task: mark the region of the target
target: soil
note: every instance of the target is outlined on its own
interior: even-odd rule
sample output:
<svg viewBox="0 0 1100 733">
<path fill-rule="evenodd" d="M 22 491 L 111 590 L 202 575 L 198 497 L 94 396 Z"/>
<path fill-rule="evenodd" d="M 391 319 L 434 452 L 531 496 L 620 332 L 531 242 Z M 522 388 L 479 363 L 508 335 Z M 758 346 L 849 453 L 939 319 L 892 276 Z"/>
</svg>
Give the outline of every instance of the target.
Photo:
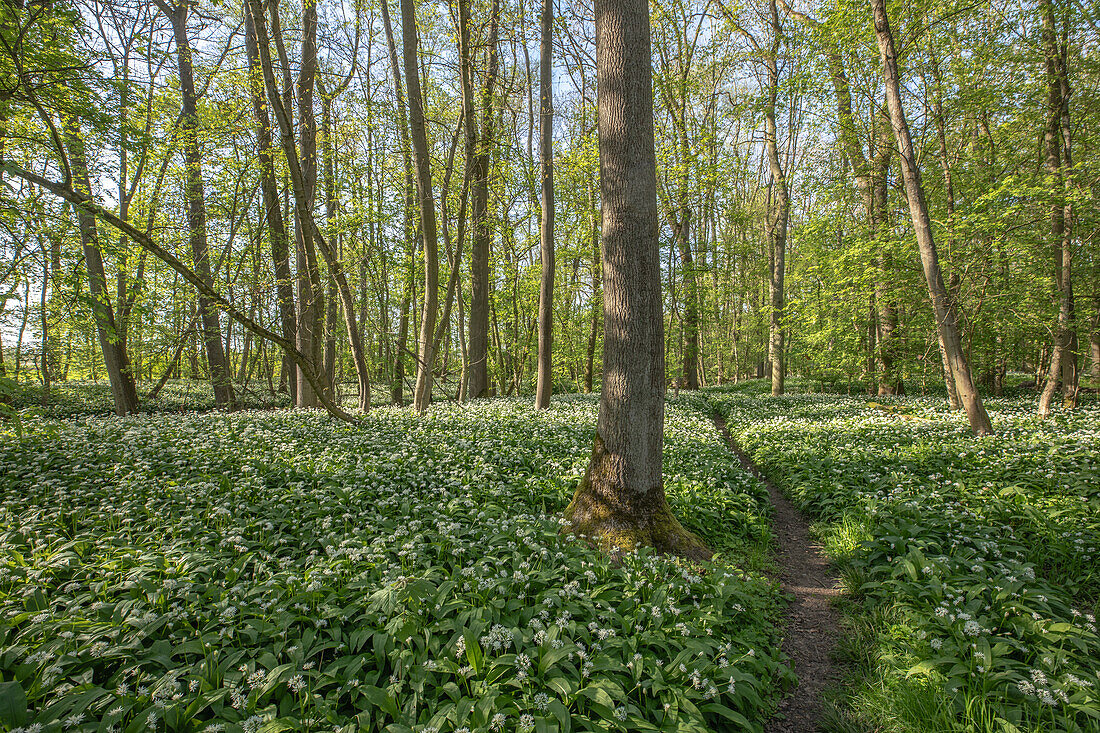
<svg viewBox="0 0 1100 733">
<path fill-rule="evenodd" d="M 765 726 L 766 733 L 810 733 L 818 730 L 823 708 L 822 692 L 839 680 L 840 675 L 832 660 L 832 653 L 839 635 L 840 617 L 832 602 L 840 595 L 836 580 L 828 571 L 828 563 L 819 546 L 811 539 L 807 522 L 793 505 L 757 468 L 731 437 L 723 420 L 716 417 L 715 423 L 742 465 L 766 485 L 774 508 L 773 533 L 776 539 L 776 559 L 780 567 L 779 578 L 783 591 L 794 598 L 787 610 L 782 649 L 789 657 L 798 682 L 790 694 L 781 701 L 777 713 Z"/>
</svg>

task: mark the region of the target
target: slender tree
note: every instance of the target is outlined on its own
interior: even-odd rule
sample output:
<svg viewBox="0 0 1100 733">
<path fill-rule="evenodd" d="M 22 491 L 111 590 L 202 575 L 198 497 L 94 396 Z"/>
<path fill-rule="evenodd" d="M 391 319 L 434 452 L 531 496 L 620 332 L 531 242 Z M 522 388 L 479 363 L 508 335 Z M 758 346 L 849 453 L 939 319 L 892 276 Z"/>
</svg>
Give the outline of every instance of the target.
<svg viewBox="0 0 1100 733">
<path fill-rule="evenodd" d="M 943 280 L 920 174 L 900 94 L 900 85 L 896 50 L 884 0 L 871 0 L 874 24 L 881 55 L 887 100 L 913 226 L 936 319 L 938 329 L 948 355 L 949 364 L 959 397 L 966 411 L 971 428 L 976 435 L 992 434 L 991 422 L 973 382 L 968 362 L 963 349 L 951 301 Z"/>
<path fill-rule="evenodd" d="M 138 404 L 134 378 L 126 345 L 118 336 L 118 330 L 110 298 L 94 214 L 81 208 L 76 211 L 80 231 L 92 305 L 92 312 L 111 389 L 116 413 L 121 416 L 137 412 Z M 83 139 L 80 133 L 79 124 L 75 119 L 70 119 L 65 126 L 68 148 L 68 161 L 75 189 L 82 194 L 90 196 L 91 190 Z"/>
<path fill-rule="evenodd" d="M 427 141 L 423 100 L 421 89 L 418 55 L 418 38 L 414 0 L 401 0 L 402 33 L 405 77 L 409 108 L 409 123 L 419 202 L 420 224 L 425 265 L 424 297 L 419 344 L 416 385 L 414 395 L 414 407 L 419 412 L 425 412 L 430 404 L 435 362 L 433 340 L 438 308 L 438 246 L 435 201 L 432 185 L 431 163 Z"/>
<path fill-rule="evenodd" d="M 190 245 L 196 274 L 210 287 L 213 282 L 208 255 L 207 224 L 204 183 L 202 175 L 202 150 L 199 139 L 199 122 L 190 43 L 187 33 L 189 3 L 184 0 L 171 4 L 165 0 L 156 0 L 156 4 L 171 22 L 176 47 L 181 99 L 180 129 L 184 147 L 186 197 L 188 204 L 188 224 L 190 235 Z M 219 311 L 201 291 L 198 296 L 204 343 L 216 405 L 223 409 L 234 409 L 235 401 L 231 375 L 221 337 Z"/>
<path fill-rule="evenodd" d="M 552 338 L 555 260 L 554 239 L 553 119 L 552 83 L 553 0 L 543 0 L 541 19 L 540 65 L 540 155 L 541 177 L 541 212 L 540 243 L 542 270 L 538 322 L 538 364 L 536 398 L 536 408 L 548 408 L 553 388 L 552 359 Z"/>
<path fill-rule="evenodd" d="M 273 158 L 272 124 L 265 99 L 264 83 L 260 60 L 256 29 L 246 0 L 244 10 L 246 29 L 246 48 L 249 64 L 249 88 L 256 125 L 257 153 L 264 210 L 264 222 L 266 226 L 276 282 L 277 304 L 283 337 L 296 342 L 296 323 L 293 282 L 289 261 L 289 239 L 279 197 L 278 183 L 275 176 Z M 297 404 L 297 380 L 293 379 L 289 381 L 292 404 Z"/>
<path fill-rule="evenodd" d="M 1073 406 L 1076 400 L 1077 358 L 1074 347 L 1076 336 L 1074 327 L 1073 260 L 1074 251 L 1072 203 L 1064 192 L 1072 172 L 1071 137 L 1072 127 L 1068 123 L 1069 88 L 1067 72 L 1068 56 L 1066 44 L 1059 36 L 1052 0 L 1043 0 L 1041 4 L 1043 20 L 1042 38 L 1047 90 L 1046 123 L 1043 136 L 1044 164 L 1052 190 L 1050 215 L 1051 229 L 1051 248 L 1054 254 L 1054 283 L 1058 298 L 1058 312 L 1053 345 L 1046 381 L 1039 400 L 1038 415 L 1048 417 L 1058 384 L 1062 383 L 1066 406 Z"/>
</svg>

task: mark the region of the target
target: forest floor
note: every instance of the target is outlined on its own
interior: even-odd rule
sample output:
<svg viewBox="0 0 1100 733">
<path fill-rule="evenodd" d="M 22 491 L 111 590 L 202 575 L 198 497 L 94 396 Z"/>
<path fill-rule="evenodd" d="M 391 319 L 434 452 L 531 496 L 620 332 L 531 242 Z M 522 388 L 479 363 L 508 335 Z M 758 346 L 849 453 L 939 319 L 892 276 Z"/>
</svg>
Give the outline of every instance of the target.
<svg viewBox="0 0 1100 733">
<path fill-rule="evenodd" d="M 996 434 L 975 439 L 962 414 L 949 411 L 942 397 L 879 397 L 795 394 L 773 399 L 735 385 L 707 392 L 707 404 L 725 420 L 736 444 L 798 510 L 813 521 L 812 531 L 840 582 L 843 634 L 838 636 L 835 658 L 845 673 L 840 704 L 824 709 L 818 725 L 832 733 L 887 731 L 895 733 L 953 733 L 973 730 L 1012 733 L 1100 733 L 1100 682 L 1095 663 L 1100 654 L 1096 617 L 1100 612 L 1100 404 L 1090 400 L 1073 410 L 1058 409 L 1048 421 L 1035 419 L 1035 394 L 986 400 Z M 814 670 L 800 667 L 796 650 L 789 652 L 799 679 L 813 681 Z M 777 509 L 771 532 L 783 543 L 785 520 Z"/>
<path fill-rule="evenodd" d="M 767 488 L 774 511 L 772 521 L 781 588 L 792 600 L 784 619 L 782 651 L 790 658 L 790 664 L 798 680 L 793 690 L 781 700 L 776 714 L 766 725 L 766 733 L 807 733 L 818 730 L 823 708 L 822 694 L 828 686 L 837 682 L 840 676 L 833 660 L 833 653 L 839 634 L 840 616 L 833 604 L 840 593 L 836 579 L 829 571 L 828 562 L 820 545 L 813 542 L 806 519 L 772 482 L 766 478 L 731 436 L 723 419 L 716 415 L 715 424 L 744 468 L 756 476 Z"/>
<path fill-rule="evenodd" d="M 1100 733 L 1100 632 L 1100 402 L 1036 421 L 1033 392 L 987 401 L 997 434 L 977 440 L 941 397 L 868 398 L 819 393 L 766 397 L 767 383 L 756 381 L 670 397 L 666 412 L 663 478 L 673 512 L 717 552 L 706 574 L 643 550 L 616 564 L 560 531 L 560 515 L 586 468 L 598 408 L 595 395 L 556 395 L 549 411 L 534 411 L 529 397 L 434 405 L 426 415 L 382 406 L 353 428 L 317 412 L 253 409 L 230 414 L 214 412 L 208 390 L 194 383 L 170 383 L 147 414 L 113 418 L 107 385 L 64 385 L 44 407 L 39 394 L 16 395 L 21 421 L 0 422 L 0 731 L 204 730 L 315 729 L 318 721 L 341 733 L 494 730 L 551 733 L 591 730 L 679 733 L 729 730 L 924 733 Z"/>
</svg>

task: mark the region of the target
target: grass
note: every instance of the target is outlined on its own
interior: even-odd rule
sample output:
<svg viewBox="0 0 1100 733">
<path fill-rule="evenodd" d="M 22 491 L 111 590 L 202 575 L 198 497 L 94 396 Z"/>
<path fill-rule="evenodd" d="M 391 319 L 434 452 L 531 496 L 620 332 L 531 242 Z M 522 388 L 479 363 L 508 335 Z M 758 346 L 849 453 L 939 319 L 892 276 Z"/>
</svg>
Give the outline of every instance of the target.
<svg viewBox="0 0 1100 733">
<path fill-rule="evenodd" d="M 817 519 L 816 532 L 850 593 L 845 611 L 850 634 L 840 653 L 854 668 L 850 694 L 831 721 L 832 730 L 937 731 L 1100 731 L 1100 683 L 1095 662 L 1100 653 L 1095 616 L 1100 588 L 1100 409 L 1093 403 L 1042 422 L 1034 418 L 1034 399 L 1013 398 L 987 401 L 998 435 L 977 439 L 971 436 L 961 415 L 946 412 L 939 399 L 892 397 L 884 410 L 879 399 L 808 395 L 761 399 L 726 389 L 706 396 L 760 467 L 805 511 Z"/>
</svg>

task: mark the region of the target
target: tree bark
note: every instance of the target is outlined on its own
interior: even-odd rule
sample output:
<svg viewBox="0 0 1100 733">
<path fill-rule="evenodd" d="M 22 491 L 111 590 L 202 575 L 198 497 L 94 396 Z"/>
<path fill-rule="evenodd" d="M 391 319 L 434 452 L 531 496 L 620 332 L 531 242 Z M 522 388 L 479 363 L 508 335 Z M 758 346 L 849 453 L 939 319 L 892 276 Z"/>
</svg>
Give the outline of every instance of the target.
<svg viewBox="0 0 1100 733">
<path fill-rule="evenodd" d="M 553 0 L 543 0 L 541 20 L 540 69 L 540 134 L 541 202 L 542 214 L 540 230 L 541 258 L 542 267 L 538 319 L 538 362 L 536 396 L 536 408 L 548 409 L 553 388 L 552 357 L 552 329 L 553 321 L 555 260 L 554 241 L 554 205 L 552 71 Z"/>
<path fill-rule="evenodd" d="M 711 554 L 697 537 L 683 529 L 669 509 L 663 488 L 662 457 L 665 378 L 663 324 L 657 210 L 649 8 L 646 0 L 595 0 L 600 177 L 603 223 L 602 229 L 605 321 L 604 376 L 596 435 L 588 469 L 565 515 L 572 532 L 585 535 L 611 551 L 630 551 L 640 542 L 661 551 L 698 559 L 708 559 Z"/>
<path fill-rule="evenodd" d="M 1067 118 L 1069 88 L 1066 69 L 1068 59 L 1065 46 L 1059 41 L 1052 0 L 1044 0 L 1041 4 L 1043 16 L 1042 40 L 1048 88 L 1046 125 L 1044 131 L 1044 163 L 1051 185 L 1051 244 L 1054 254 L 1054 283 L 1059 305 L 1050 365 L 1038 407 L 1039 417 L 1049 417 L 1053 397 L 1061 381 L 1066 407 L 1076 405 L 1077 359 L 1074 346 L 1077 337 L 1074 328 L 1074 299 L 1072 283 L 1073 239 L 1072 205 L 1065 193 L 1072 166 L 1070 129 Z"/>
<path fill-rule="evenodd" d="M 920 175 L 901 99 L 896 50 L 886 11 L 885 0 L 872 0 L 873 19 L 882 59 L 887 101 L 889 109 L 913 225 L 939 332 L 943 339 L 955 385 L 968 417 L 972 431 L 977 435 L 992 434 L 992 425 L 974 385 L 952 311 L 950 299 L 943 280 Z"/>
<path fill-rule="evenodd" d="M 199 125 L 192 64 L 192 54 L 187 33 L 187 18 L 189 6 L 186 2 L 171 5 L 165 0 L 157 0 L 157 4 L 171 22 L 175 39 L 181 96 L 181 113 L 180 130 L 183 141 L 186 172 L 186 197 L 188 201 L 188 223 L 190 234 L 190 245 L 196 275 L 208 286 L 214 287 L 209 263 L 204 185 L 202 175 L 202 153 L 198 137 Z M 198 296 L 204 342 L 216 406 L 220 409 L 235 409 L 235 402 L 231 376 L 221 338 L 219 311 L 201 291 Z"/>
<path fill-rule="evenodd" d="M 484 84 L 480 91 L 482 122 L 473 159 L 467 159 L 467 165 L 473 165 L 472 188 L 471 301 L 468 332 L 469 342 L 469 380 L 467 396 L 471 398 L 488 397 L 490 389 L 488 374 L 488 349 L 490 309 L 489 305 L 490 287 L 490 244 L 492 229 L 488 214 L 488 183 L 491 147 L 494 134 L 493 96 L 498 73 L 498 58 L 497 37 L 500 8 L 499 0 L 493 0 L 487 44 L 488 64 Z M 468 69 L 472 86 L 472 64 Z M 469 43 L 467 26 L 466 42 Z"/>
<path fill-rule="evenodd" d="M 412 294 L 414 289 L 417 228 L 414 222 L 416 184 L 410 143 L 402 72 L 397 50 L 388 8 L 388 0 L 381 0 L 381 10 L 391 72 L 393 77 L 398 119 L 398 133 L 405 170 L 404 175 L 404 229 L 407 258 L 406 278 L 401 301 L 397 340 L 391 385 L 391 402 L 395 405 L 403 405 L 406 354 L 408 350 L 409 316 L 412 305 Z"/>
<path fill-rule="evenodd" d="M 597 219 L 597 212 L 594 197 L 590 191 L 590 205 L 592 213 L 591 232 L 591 283 L 592 293 L 589 306 L 590 312 L 589 330 L 586 348 L 585 373 L 585 393 L 592 393 L 594 386 L 594 359 L 602 321 L 602 286 L 600 229 Z"/>
<path fill-rule="evenodd" d="M 772 43 L 767 57 L 768 95 L 765 107 L 765 144 L 774 193 L 769 232 L 770 236 L 769 313 L 768 359 L 771 366 L 772 396 L 783 395 L 785 376 L 784 339 L 784 287 L 786 246 L 790 206 L 787 182 L 778 151 L 776 112 L 779 83 L 778 57 L 782 36 L 782 32 L 775 0 L 770 1 L 770 10 L 772 33 Z"/>
<path fill-rule="evenodd" d="M 116 415 L 134 414 L 138 408 L 136 388 L 127 351 L 123 342 L 118 339 L 114 314 L 110 299 L 94 215 L 81 209 L 76 209 L 88 277 L 93 315 L 113 397 Z M 79 192 L 91 196 L 91 189 L 83 140 L 80 134 L 78 122 L 74 119 L 68 121 L 66 125 L 69 165 L 73 175 L 74 185 Z"/>
<path fill-rule="evenodd" d="M 256 31 L 247 0 L 244 9 L 246 29 L 246 46 L 249 64 L 250 92 L 256 124 L 257 146 L 257 158 L 260 170 L 260 183 L 264 206 L 264 214 L 275 275 L 277 304 L 283 337 L 292 341 L 296 341 L 296 323 L 293 279 L 289 263 L 289 240 L 282 209 L 280 205 L 278 187 L 274 172 L 273 157 L 272 126 L 265 98 L 265 91 Z M 289 382 L 291 404 L 297 404 L 297 380 L 292 378 Z"/>
<path fill-rule="evenodd" d="M 401 0 L 402 29 L 404 66 L 409 108 L 409 124 L 419 200 L 420 222 L 425 264 L 424 299 L 420 330 L 416 385 L 414 395 L 414 408 L 421 413 L 427 410 L 431 399 L 434 363 L 433 339 L 438 307 L 438 246 L 435 203 L 432 187 L 431 164 L 426 136 L 425 121 L 418 62 L 418 41 L 414 0 Z"/>
<path fill-rule="evenodd" d="M 303 0 L 301 15 L 302 20 L 301 63 L 296 83 L 298 142 L 297 150 L 301 169 L 301 194 L 295 196 L 295 214 L 298 323 L 297 334 L 299 350 L 308 355 L 313 363 L 321 368 L 319 373 L 325 378 L 322 356 L 324 300 L 313 232 L 305 219 L 312 216 L 316 192 L 317 174 L 316 147 L 317 129 L 313 106 L 314 90 L 317 71 L 317 17 L 316 0 Z M 317 407 L 321 402 L 299 369 L 298 376 L 298 407 Z M 331 389 L 331 385 L 324 381 L 324 389 Z"/>
</svg>

